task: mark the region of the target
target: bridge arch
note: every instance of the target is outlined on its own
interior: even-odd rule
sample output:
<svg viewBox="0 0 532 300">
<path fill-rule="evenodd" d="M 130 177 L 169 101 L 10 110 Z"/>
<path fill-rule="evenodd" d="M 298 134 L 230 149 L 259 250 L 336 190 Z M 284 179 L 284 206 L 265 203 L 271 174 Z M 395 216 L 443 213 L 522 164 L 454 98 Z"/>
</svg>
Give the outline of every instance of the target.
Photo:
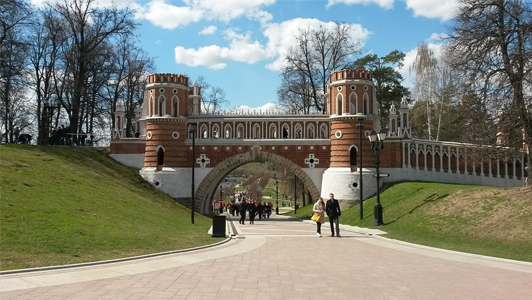
<svg viewBox="0 0 532 300">
<path fill-rule="evenodd" d="M 308 174 L 303 169 L 293 162 L 281 156 L 272 153 L 259 151 L 258 147 L 252 151 L 236 155 L 228 158 L 214 167 L 204 178 L 199 185 L 196 191 L 195 198 L 199 212 L 205 215 L 209 213 L 210 209 L 210 202 L 220 183 L 227 174 L 241 166 L 249 163 L 256 162 L 262 163 L 271 162 L 277 165 L 285 167 L 289 172 L 293 172 L 299 180 L 303 182 L 305 188 L 310 194 L 312 199 L 316 199 L 320 196 L 320 192 Z"/>
</svg>

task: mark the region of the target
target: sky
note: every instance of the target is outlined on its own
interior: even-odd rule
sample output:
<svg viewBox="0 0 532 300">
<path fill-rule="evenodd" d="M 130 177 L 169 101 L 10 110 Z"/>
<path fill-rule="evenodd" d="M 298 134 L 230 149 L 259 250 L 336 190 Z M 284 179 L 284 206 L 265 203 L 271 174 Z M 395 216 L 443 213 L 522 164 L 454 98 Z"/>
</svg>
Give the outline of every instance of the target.
<svg viewBox="0 0 532 300">
<path fill-rule="evenodd" d="M 222 88 L 225 92 L 229 104 L 225 109 L 245 106 L 253 108 L 259 108 L 278 101 L 276 91 L 281 82 L 280 76 L 283 63 L 283 55 L 294 42 L 294 37 L 300 29 L 339 22 L 349 24 L 351 37 L 361 45 L 361 53 L 355 59 L 371 53 L 383 56 L 396 49 L 406 53 L 405 66 L 400 71 L 406 79 L 404 85 L 411 86 L 412 80 L 408 70 L 416 55 L 416 47 L 425 42 L 437 53 L 444 42 L 439 37 L 444 36 L 458 4 L 458 0 L 178 0 L 117 0 L 113 2 L 119 7 L 128 6 L 136 10 L 136 18 L 140 25 L 137 30 L 140 44 L 155 60 L 156 73 L 187 74 L 192 81 L 202 75 L 211 86 Z M 101 6 L 109 5 L 111 1 L 99 0 Z M 37 5 L 43 0 L 31 0 Z"/>
</svg>

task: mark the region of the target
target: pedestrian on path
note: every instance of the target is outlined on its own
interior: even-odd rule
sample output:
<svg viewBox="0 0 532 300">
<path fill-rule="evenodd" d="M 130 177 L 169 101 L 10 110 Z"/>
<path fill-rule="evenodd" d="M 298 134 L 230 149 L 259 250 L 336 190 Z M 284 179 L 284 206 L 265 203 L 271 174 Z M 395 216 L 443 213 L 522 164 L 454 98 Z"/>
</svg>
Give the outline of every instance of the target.
<svg viewBox="0 0 532 300">
<path fill-rule="evenodd" d="M 334 199 L 334 194 L 330 192 L 329 197 L 330 197 L 326 204 L 326 212 L 329 218 L 330 225 L 331 231 L 331 236 L 333 237 L 335 236 L 334 225 L 336 226 L 336 236 L 340 238 L 339 221 L 339 217 L 341 216 L 341 212 L 338 200 Z"/>
<path fill-rule="evenodd" d="M 248 208 L 249 212 L 249 217 L 250 223 L 248 224 L 254 224 L 255 217 L 257 212 L 257 204 L 252 201 L 251 201 Z"/>
<path fill-rule="evenodd" d="M 320 216 L 319 220 L 316 222 L 317 226 L 317 234 L 320 238 L 321 236 L 321 226 L 324 221 L 325 217 L 324 216 L 325 204 L 322 197 L 319 197 L 313 207 L 313 211 L 314 213 L 318 213 Z"/>
<path fill-rule="evenodd" d="M 242 201 L 240 205 L 239 211 L 240 215 L 239 225 L 240 224 L 244 225 L 246 215 L 247 205 L 246 201 Z"/>
</svg>

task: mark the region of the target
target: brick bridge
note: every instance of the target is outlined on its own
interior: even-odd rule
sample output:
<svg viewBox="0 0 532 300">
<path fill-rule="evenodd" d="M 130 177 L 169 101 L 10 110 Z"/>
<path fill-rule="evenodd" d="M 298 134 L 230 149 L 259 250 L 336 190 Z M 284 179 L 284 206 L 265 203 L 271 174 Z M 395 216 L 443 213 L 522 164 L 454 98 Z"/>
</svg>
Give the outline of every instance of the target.
<svg viewBox="0 0 532 300">
<path fill-rule="evenodd" d="M 171 74 L 154 74 L 149 76 L 142 110 L 137 112 L 136 137 L 128 137 L 124 128 L 125 109 L 120 104 L 117 108 L 111 146 L 111 156 L 120 163 L 140 169 L 140 174 L 156 187 L 188 207 L 191 199 L 192 179 L 192 163 L 195 168 L 195 197 L 198 211 L 207 214 L 218 186 L 225 176 L 235 169 L 250 162 L 270 162 L 294 172 L 312 199 L 334 193 L 344 208 L 361 200 L 358 185 L 360 181 L 359 158 L 362 153 L 363 199 L 368 198 L 376 193 L 377 183 L 373 176 L 375 172 L 375 156 L 365 132 L 372 129 L 379 131 L 381 127 L 374 87 L 370 71 L 342 70 L 331 74 L 326 95 L 326 113 L 317 115 L 296 115 L 265 112 L 234 111 L 217 115 L 200 114 L 201 88 L 189 85 L 187 76 Z M 388 135 L 381 153 L 381 172 L 390 174 L 389 178 L 383 178 L 380 182 L 415 180 L 500 186 L 518 186 L 524 183 L 525 152 L 498 147 L 493 156 L 479 156 L 479 147 L 468 144 L 412 139 L 408 105 L 404 100 L 399 109 L 391 107 L 388 129 Z M 194 140 L 196 157 L 192 157 L 192 144 Z M 363 130 L 357 129 L 357 124 L 363 124 Z M 195 136 L 190 132 L 193 125 L 195 129 Z M 363 147 L 359 147 L 361 133 Z"/>
</svg>

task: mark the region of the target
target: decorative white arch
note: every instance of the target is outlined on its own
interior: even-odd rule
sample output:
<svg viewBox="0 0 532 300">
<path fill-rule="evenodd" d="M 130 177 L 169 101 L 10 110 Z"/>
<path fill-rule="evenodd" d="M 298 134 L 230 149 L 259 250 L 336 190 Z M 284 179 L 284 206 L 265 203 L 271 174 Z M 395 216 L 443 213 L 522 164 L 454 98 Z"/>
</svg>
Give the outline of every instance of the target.
<svg viewBox="0 0 532 300">
<path fill-rule="evenodd" d="M 323 139 L 327 139 L 329 136 L 328 132 L 328 128 L 326 124 L 321 124 L 320 129 L 320 138 Z"/>
<path fill-rule="evenodd" d="M 199 133 L 200 133 L 200 134 L 199 138 L 202 139 L 207 139 L 209 138 L 209 134 L 207 125 L 206 124 L 202 124 L 204 125 L 201 125 Z"/>
<path fill-rule="evenodd" d="M 358 109 L 357 106 L 358 98 L 356 93 L 352 91 L 349 97 L 349 114 L 354 114 L 358 113 Z"/>
<path fill-rule="evenodd" d="M 277 136 L 277 126 L 275 124 L 271 124 L 269 128 L 269 138 L 271 139 L 275 139 L 279 138 Z"/>
<path fill-rule="evenodd" d="M 369 114 L 369 96 L 367 92 L 363 94 L 363 114 L 365 115 Z"/>
<path fill-rule="evenodd" d="M 230 124 L 226 124 L 224 128 L 224 138 L 226 139 L 230 139 L 234 138 L 231 136 L 233 135 L 232 132 L 232 126 Z"/>
<path fill-rule="evenodd" d="M 148 108 L 147 115 L 151 117 L 152 115 L 153 117 L 153 110 L 154 100 L 153 96 L 150 96 L 149 99 L 148 103 L 148 107 L 146 108 Z"/>
<path fill-rule="evenodd" d="M 172 102 L 171 114 L 174 118 L 175 117 L 179 116 L 179 98 L 175 95 L 172 97 L 171 104 Z"/>
<path fill-rule="evenodd" d="M 244 126 L 241 124 L 240 123 L 237 127 L 236 138 L 239 139 L 244 139 Z"/>
<path fill-rule="evenodd" d="M 307 131 L 306 138 L 309 139 L 314 139 L 316 136 L 315 132 L 315 128 L 313 124 L 308 124 L 307 127 Z"/>
<path fill-rule="evenodd" d="M 261 139 L 261 128 L 259 124 L 254 124 L 253 127 L 253 134 L 252 138 L 255 139 Z"/>
<path fill-rule="evenodd" d="M 290 138 L 290 128 L 288 124 L 286 123 L 285 122 L 282 126 L 282 138 Z"/>
<path fill-rule="evenodd" d="M 296 139 L 300 139 L 303 138 L 303 130 L 301 124 L 300 125 L 299 123 L 295 125 L 294 130 L 294 136 Z"/>
<path fill-rule="evenodd" d="M 342 94 L 338 94 L 337 96 L 336 103 L 336 109 L 337 115 L 343 115 L 343 98 Z"/>
<path fill-rule="evenodd" d="M 212 128 L 212 138 L 215 139 L 219 139 L 221 138 L 221 134 L 219 125 L 218 124 L 214 124 Z"/>
<path fill-rule="evenodd" d="M 158 114 L 160 116 L 164 116 L 166 113 L 166 98 L 161 94 L 158 98 L 158 106 L 157 104 Z"/>
</svg>

